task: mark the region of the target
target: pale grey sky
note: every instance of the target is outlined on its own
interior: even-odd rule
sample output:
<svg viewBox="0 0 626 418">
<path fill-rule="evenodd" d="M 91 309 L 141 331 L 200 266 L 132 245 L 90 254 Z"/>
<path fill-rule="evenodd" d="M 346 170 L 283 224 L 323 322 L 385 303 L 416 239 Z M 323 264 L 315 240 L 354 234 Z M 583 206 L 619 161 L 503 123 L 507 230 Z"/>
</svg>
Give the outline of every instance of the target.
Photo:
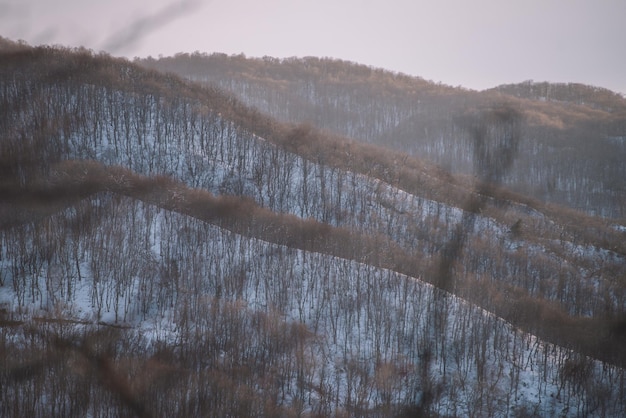
<svg viewBox="0 0 626 418">
<path fill-rule="evenodd" d="M 338 58 L 417 76 L 451 85 L 480 89 L 527 80 L 561 82 L 578 82 L 605 87 L 626 95 L 626 0 L 250 0 L 0 0 L 0 35 L 14 40 L 22 39 L 33 45 L 44 43 L 86 47 L 121 57 L 172 55 L 178 52 L 221 52 L 251 56 L 296 57 L 313 56 Z"/>
</svg>

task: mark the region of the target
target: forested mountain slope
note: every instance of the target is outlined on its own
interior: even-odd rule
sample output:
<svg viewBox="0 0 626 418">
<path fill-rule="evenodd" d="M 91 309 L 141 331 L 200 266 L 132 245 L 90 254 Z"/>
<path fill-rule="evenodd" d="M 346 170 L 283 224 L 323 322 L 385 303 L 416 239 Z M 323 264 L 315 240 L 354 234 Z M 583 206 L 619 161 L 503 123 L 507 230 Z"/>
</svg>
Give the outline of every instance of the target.
<svg viewBox="0 0 626 418">
<path fill-rule="evenodd" d="M 403 151 L 438 164 L 453 172 L 469 174 L 475 172 L 472 138 L 467 128 L 467 113 L 483 106 L 510 103 L 525 115 L 524 134 L 515 163 L 501 180 L 509 187 L 548 202 L 554 202 L 594 214 L 618 218 L 625 217 L 626 173 L 623 162 L 626 157 L 626 99 L 605 89 L 573 84 L 523 83 L 479 92 L 437 84 L 421 79 L 342 61 L 312 57 L 280 60 L 267 57 L 258 59 L 220 54 L 207 55 L 196 53 L 136 61 L 144 66 L 166 72 L 172 72 L 207 85 L 216 85 L 235 94 L 245 102 L 281 120 L 296 123 L 307 122 L 317 127 L 359 140 Z"/>
<path fill-rule="evenodd" d="M 320 416 L 388 416 L 418 410 L 441 416 L 495 416 L 529 414 L 573 416 L 585 415 L 618 416 L 624 412 L 624 370 L 544 342 L 467 303 L 411 277 L 350 260 L 295 249 L 235 234 L 190 217 L 109 192 L 95 194 L 54 215 L 2 233 L 2 255 L 6 287 L 1 294 L 4 305 L 15 309 L 10 320 L 3 320 L 5 363 L 3 393 L 2 415 L 74 416 L 135 413 L 140 416 L 185 416 L 209 414 L 247 416 L 294 416 L 303 412 Z M 41 249 L 34 259 L 25 260 L 21 249 L 31 247 Z M 103 389 L 99 383 L 102 374 L 113 380 Z M 19 275 L 9 274 L 16 265 L 24 268 Z"/>
<path fill-rule="evenodd" d="M 488 184 L 508 167 L 488 169 L 477 178 L 454 177 L 405 154 L 327 134 L 310 127 L 284 125 L 249 108 L 227 94 L 143 69 L 126 61 L 84 51 L 20 47 L 4 52 L 0 64 L 1 141 L 0 294 L 4 359 L 2 377 L 6 415 L 100 416 L 109 404 L 121 414 L 187 416 L 213 410 L 236 415 L 391 415 L 413 410 L 438 415 L 591 414 L 620 416 L 624 411 L 623 321 L 626 304 L 624 229 L 611 222 L 542 203 Z M 498 147 L 498 135 L 517 135 L 517 114 L 487 108 L 470 117 L 475 134 Z M 476 148 L 490 165 L 504 155 L 501 149 Z M 181 378 L 175 387 L 162 384 L 171 377 Z"/>
</svg>

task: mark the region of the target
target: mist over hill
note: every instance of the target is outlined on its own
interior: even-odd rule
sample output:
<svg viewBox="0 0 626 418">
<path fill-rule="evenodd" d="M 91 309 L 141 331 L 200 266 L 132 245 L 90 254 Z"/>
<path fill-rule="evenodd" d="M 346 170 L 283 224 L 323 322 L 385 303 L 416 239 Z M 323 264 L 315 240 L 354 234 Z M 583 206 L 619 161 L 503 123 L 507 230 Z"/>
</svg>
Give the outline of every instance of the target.
<svg viewBox="0 0 626 418">
<path fill-rule="evenodd" d="M 587 214 L 552 202 L 557 197 L 522 193 L 529 185 L 517 171 L 531 132 L 544 135 L 579 156 L 583 149 L 563 131 L 610 135 L 619 153 L 620 99 L 600 90 L 595 98 L 564 105 L 566 94 L 496 93 L 466 91 L 352 64 L 312 58 L 282 62 L 221 56 L 178 56 L 170 61 L 177 65 L 195 58 L 215 80 L 188 80 L 88 50 L 25 46 L 2 39 L 0 69 L 0 323 L 2 359 L 0 382 L 2 416 L 509 416 L 622 416 L 626 411 L 624 324 L 626 317 L 626 224 L 598 216 L 594 205 L 607 204 L 604 214 L 619 217 L 619 187 L 609 197 L 588 196 Z M 446 164 L 417 150 L 418 139 L 401 139 L 412 123 L 434 139 L 425 149 L 459 156 L 457 170 L 445 171 Z M 582 199 L 601 158 L 590 153 L 588 163 L 571 170 L 584 173 L 567 185 L 571 199 Z M 605 175 L 622 170 L 607 159 Z M 272 111 L 252 102 L 262 97 Z"/>
<path fill-rule="evenodd" d="M 497 106 L 505 103 L 518 109 L 525 116 L 523 140 L 514 164 L 501 180 L 508 188 L 546 201 L 564 205 L 593 214 L 618 218 L 625 217 L 626 172 L 622 162 L 626 156 L 626 98 L 605 89 L 577 84 L 555 84 L 526 82 L 478 92 L 439 84 L 418 78 L 339 60 L 310 57 L 279 60 L 269 57 L 259 59 L 236 55 L 194 53 L 135 61 L 142 66 L 176 74 L 207 85 L 216 85 L 234 94 L 246 103 L 280 120 L 295 123 L 307 122 L 318 128 L 363 141 L 402 151 L 437 164 L 454 173 L 474 174 L 476 170 L 471 136 L 467 128 L 467 115 L 485 106 Z"/>
</svg>

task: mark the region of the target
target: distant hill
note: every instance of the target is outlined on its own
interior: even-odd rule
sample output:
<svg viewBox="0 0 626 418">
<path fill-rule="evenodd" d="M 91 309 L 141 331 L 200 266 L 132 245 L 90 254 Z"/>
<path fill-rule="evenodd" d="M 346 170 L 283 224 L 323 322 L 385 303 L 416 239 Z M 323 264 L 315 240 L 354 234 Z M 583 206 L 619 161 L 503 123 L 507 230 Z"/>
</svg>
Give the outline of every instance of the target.
<svg viewBox="0 0 626 418">
<path fill-rule="evenodd" d="M 574 84 L 564 85 L 525 83 L 478 92 L 439 84 L 422 79 L 344 61 L 311 57 L 286 59 L 260 58 L 196 53 L 136 61 L 141 65 L 164 72 L 171 72 L 194 81 L 219 87 L 232 93 L 249 105 L 282 121 L 293 123 L 310 123 L 317 128 L 362 141 L 402 151 L 437 164 L 454 173 L 473 174 L 479 170 L 475 164 L 471 131 L 466 125 L 466 116 L 483 108 L 507 104 L 521 110 L 525 118 L 523 139 L 513 166 L 501 181 L 509 188 L 548 202 L 554 202 L 594 214 L 617 218 L 625 217 L 626 169 L 622 162 L 626 156 L 626 114 L 623 97 L 608 90 Z"/>
<path fill-rule="evenodd" d="M 623 114 L 626 110 L 626 98 L 620 94 L 604 88 L 591 86 L 578 83 L 559 83 L 537 82 L 531 80 L 520 83 L 501 85 L 489 90 L 498 92 L 517 97 L 533 100 L 566 103 L 589 107 L 593 109 L 597 109 L 615 114 Z"/>
</svg>

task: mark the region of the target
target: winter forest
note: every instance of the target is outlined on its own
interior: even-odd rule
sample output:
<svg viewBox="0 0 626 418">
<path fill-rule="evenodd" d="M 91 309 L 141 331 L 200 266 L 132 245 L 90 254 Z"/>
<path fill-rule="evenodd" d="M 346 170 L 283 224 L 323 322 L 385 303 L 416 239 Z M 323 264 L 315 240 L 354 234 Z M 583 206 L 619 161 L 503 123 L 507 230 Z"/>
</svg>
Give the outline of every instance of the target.
<svg viewBox="0 0 626 418">
<path fill-rule="evenodd" d="M 315 58 L 281 60 L 198 54 L 130 61 L 83 49 L 33 47 L 0 39 L 0 416 L 82 417 L 165 416 L 447 417 L 626 416 L 626 166 L 626 99 L 611 91 L 580 85 L 554 85 L 528 82 L 475 92 L 342 61 Z"/>
</svg>

